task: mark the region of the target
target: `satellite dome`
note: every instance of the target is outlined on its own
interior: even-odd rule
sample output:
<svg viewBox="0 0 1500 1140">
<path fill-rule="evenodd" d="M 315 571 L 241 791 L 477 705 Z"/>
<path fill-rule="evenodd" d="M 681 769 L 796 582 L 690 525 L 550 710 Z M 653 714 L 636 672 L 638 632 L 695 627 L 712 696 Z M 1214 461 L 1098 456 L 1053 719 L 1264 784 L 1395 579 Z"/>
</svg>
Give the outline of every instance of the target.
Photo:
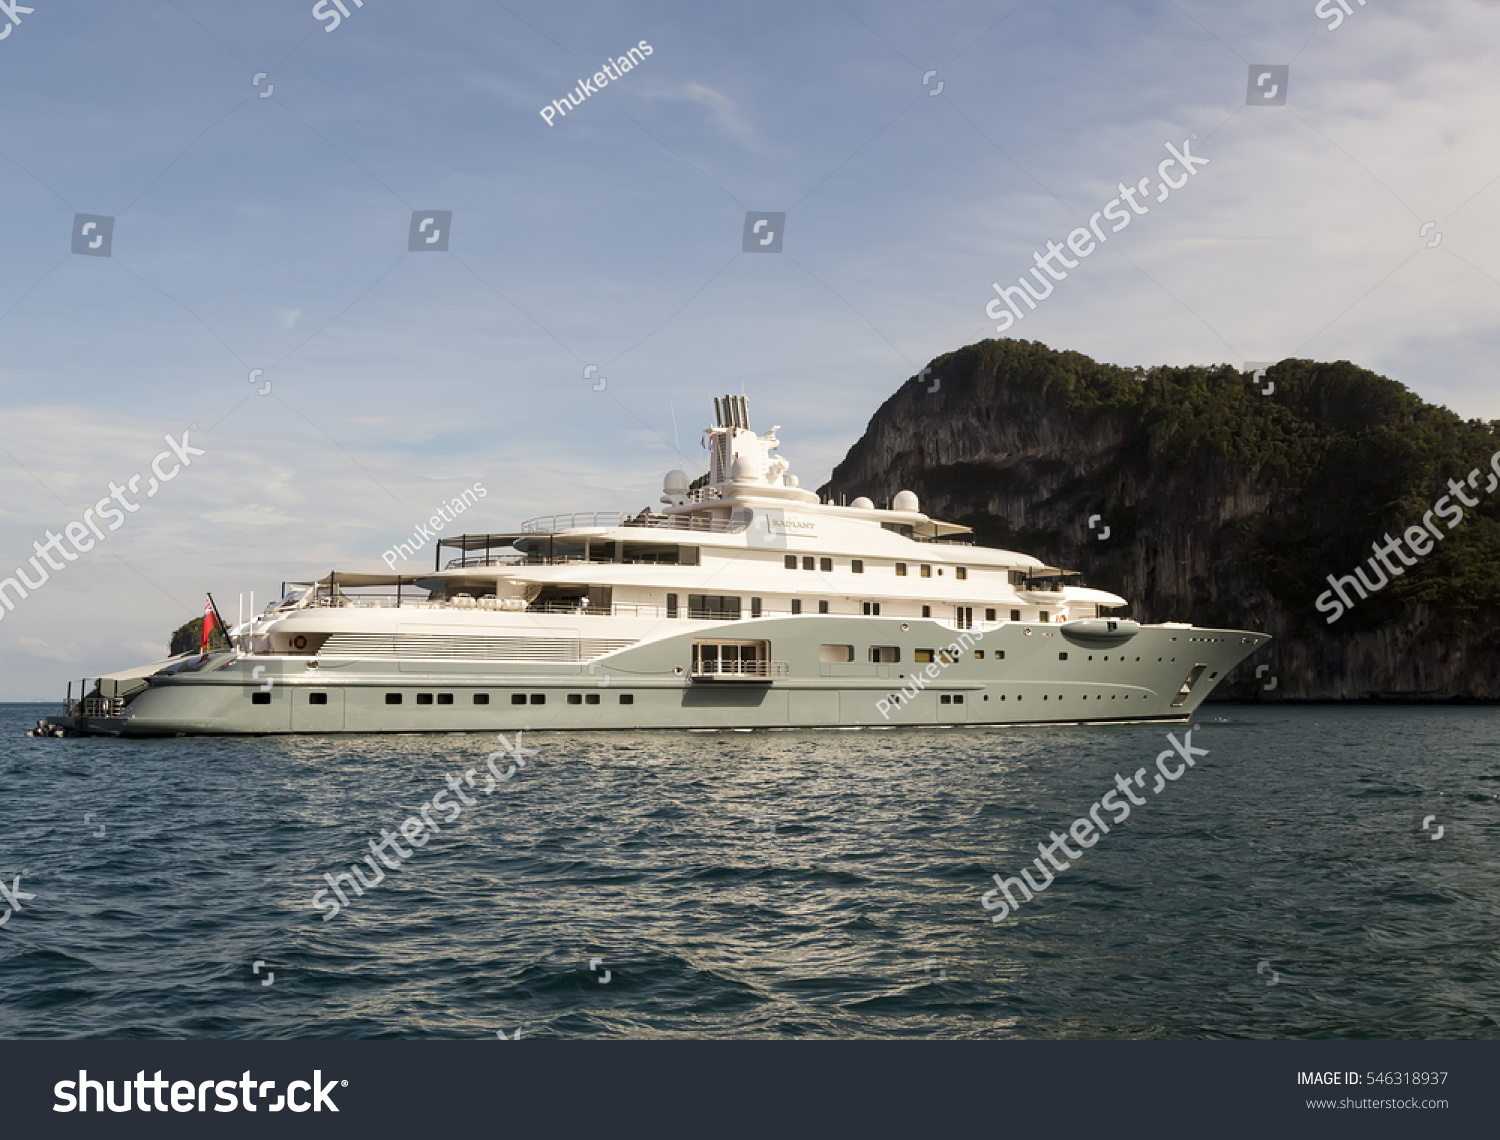
<svg viewBox="0 0 1500 1140">
<path fill-rule="evenodd" d="M 689 489 L 689 479 L 685 472 L 678 470 L 674 470 L 667 473 L 664 478 L 663 489 L 663 494 L 678 496 L 687 494 Z"/>
<path fill-rule="evenodd" d="M 871 499 L 862 496 L 856 498 L 850 505 L 854 508 L 868 510 L 873 509 L 874 505 Z"/>
<path fill-rule="evenodd" d="M 902 490 L 895 495 L 892 505 L 892 510 L 914 512 L 919 512 L 919 501 L 917 496 L 909 490 Z"/>
</svg>

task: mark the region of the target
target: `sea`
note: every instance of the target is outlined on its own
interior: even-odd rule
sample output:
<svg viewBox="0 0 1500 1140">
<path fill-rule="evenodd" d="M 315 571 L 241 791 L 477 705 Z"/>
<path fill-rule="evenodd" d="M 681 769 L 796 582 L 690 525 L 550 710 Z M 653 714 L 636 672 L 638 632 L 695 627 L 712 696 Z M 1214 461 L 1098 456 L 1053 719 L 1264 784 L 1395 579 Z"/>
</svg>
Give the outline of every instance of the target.
<svg viewBox="0 0 1500 1140">
<path fill-rule="evenodd" d="M 1500 1030 L 1500 708 L 1205 705 L 1190 730 L 1191 768 L 1181 758 L 1188 726 L 1140 725 L 928 729 L 557 733 L 158 739 L 27 738 L 25 730 L 56 706 L 5 704 L 0 718 L 0 1038 L 937 1038 L 960 1039 L 1335 1038 L 1497 1038 Z M 1127 819 L 1096 811 L 1110 831 L 1068 830 L 1123 781 L 1138 800 Z M 1001 914 L 995 882 L 1026 867 L 1042 889 Z M 328 880 L 357 862 L 370 885 L 334 912 Z"/>
</svg>

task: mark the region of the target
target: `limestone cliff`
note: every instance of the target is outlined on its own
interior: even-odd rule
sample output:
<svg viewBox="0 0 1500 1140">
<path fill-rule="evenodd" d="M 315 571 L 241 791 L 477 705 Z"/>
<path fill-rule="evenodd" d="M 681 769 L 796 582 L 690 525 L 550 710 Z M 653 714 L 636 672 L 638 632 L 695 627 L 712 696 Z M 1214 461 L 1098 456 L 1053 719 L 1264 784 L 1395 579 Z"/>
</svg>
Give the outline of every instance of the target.
<svg viewBox="0 0 1500 1140">
<path fill-rule="evenodd" d="M 1431 553 L 1329 625 L 1314 601 L 1329 588 L 1327 574 L 1346 575 L 1371 555 L 1371 544 L 1413 525 L 1475 467 L 1489 475 L 1491 457 L 1500 447 L 1500 425 L 1469 421 L 1420 400 L 1400 384 L 1344 362 L 1283 361 L 1258 381 L 1229 367 L 1125 369 L 1025 341 L 994 339 L 938 357 L 925 378 L 908 381 L 881 406 L 822 492 L 826 496 L 869 496 L 882 505 L 903 487 L 916 491 L 926 514 L 972 526 L 980 543 L 1030 552 L 1131 600 L 1133 617 L 1267 631 L 1277 639 L 1256 660 L 1272 667 L 1259 683 L 1248 666 L 1237 670 L 1215 695 L 1243 699 L 1500 699 L 1500 491 L 1483 493 Z"/>
</svg>

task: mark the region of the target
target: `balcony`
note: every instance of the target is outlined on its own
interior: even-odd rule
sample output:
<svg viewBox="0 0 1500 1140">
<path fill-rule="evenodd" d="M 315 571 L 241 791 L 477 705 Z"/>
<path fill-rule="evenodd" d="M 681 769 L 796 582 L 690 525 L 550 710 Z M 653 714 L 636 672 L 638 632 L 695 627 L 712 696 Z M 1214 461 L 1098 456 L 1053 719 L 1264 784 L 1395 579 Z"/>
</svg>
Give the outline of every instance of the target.
<svg viewBox="0 0 1500 1140">
<path fill-rule="evenodd" d="M 761 680 L 768 681 L 775 677 L 786 677 L 790 675 L 789 664 L 784 661 L 752 660 L 747 661 L 701 660 L 694 663 L 691 675 L 694 680 Z"/>
</svg>

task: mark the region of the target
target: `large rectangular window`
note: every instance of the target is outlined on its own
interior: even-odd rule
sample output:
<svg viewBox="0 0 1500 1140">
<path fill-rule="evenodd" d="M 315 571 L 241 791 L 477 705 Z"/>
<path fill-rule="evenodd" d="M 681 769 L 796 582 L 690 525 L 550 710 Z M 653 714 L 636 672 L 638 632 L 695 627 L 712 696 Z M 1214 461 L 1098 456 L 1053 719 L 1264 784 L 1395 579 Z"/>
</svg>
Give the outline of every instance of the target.
<svg viewBox="0 0 1500 1140">
<path fill-rule="evenodd" d="M 1019 622 L 1021 619 L 1021 610 L 1017 609 L 1010 609 L 1010 619 L 1008 620 Z"/>
<path fill-rule="evenodd" d="M 932 567 L 926 564 L 920 565 L 920 576 L 924 578 L 930 578 Z"/>
<path fill-rule="evenodd" d="M 800 615 L 802 611 L 802 604 L 800 599 L 790 599 L 790 612 L 794 615 Z"/>
<path fill-rule="evenodd" d="M 784 556 L 784 564 L 785 568 L 795 570 L 798 563 L 796 555 L 789 554 Z"/>
<path fill-rule="evenodd" d="M 738 620 L 741 615 L 741 600 L 739 596 L 695 595 L 689 594 L 689 616 L 694 619 L 727 620 Z"/>
<path fill-rule="evenodd" d="M 836 645 L 824 644 L 820 646 L 819 659 L 821 663 L 847 663 L 854 661 L 854 647 L 850 645 Z"/>
<path fill-rule="evenodd" d="M 955 568 L 955 577 L 959 580 L 967 580 L 967 567 L 959 566 Z"/>
<path fill-rule="evenodd" d="M 916 649 L 914 653 L 914 661 L 917 663 L 932 663 L 934 659 L 934 649 Z"/>
<path fill-rule="evenodd" d="M 988 622 L 992 622 L 996 621 L 996 616 L 997 612 L 995 608 L 985 608 L 985 620 Z"/>
<path fill-rule="evenodd" d="M 812 556 L 804 556 L 802 560 L 802 570 L 811 571 L 815 568 L 815 558 Z"/>
<path fill-rule="evenodd" d="M 820 558 L 820 570 L 825 573 L 833 572 L 833 559 L 826 557 Z"/>
<path fill-rule="evenodd" d="M 864 565 L 862 560 L 858 559 L 851 560 L 851 572 L 859 574 L 864 572 Z"/>
<path fill-rule="evenodd" d="M 930 605 L 922 605 L 921 610 L 921 616 L 924 618 L 930 618 L 931 614 L 931 609 Z"/>
<path fill-rule="evenodd" d="M 821 614 L 827 614 L 829 611 L 829 604 L 827 600 L 819 600 L 818 605 L 818 612 Z"/>
<path fill-rule="evenodd" d="M 751 597 L 751 618 L 758 618 L 762 616 L 762 607 L 763 603 L 761 597 Z"/>
<path fill-rule="evenodd" d="M 907 564 L 902 562 L 897 562 L 895 565 L 895 570 L 896 576 L 907 576 Z"/>
<path fill-rule="evenodd" d="M 864 616 L 879 616 L 881 613 L 881 603 L 877 602 L 869 602 L 867 601 L 862 603 Z"/>
<path fill-rule="evenodd" d="M 871 663 L 887 664 L 900 662 L 900 648 L 893 646 L 870 646 L 869 655 Z"/>
<path fill-rule="evenodd" d="M 675 619 L 678 615 L 678 595 L 675 593 L 667 593 L 666 598 L 666 617 Z"/>
</svg>

